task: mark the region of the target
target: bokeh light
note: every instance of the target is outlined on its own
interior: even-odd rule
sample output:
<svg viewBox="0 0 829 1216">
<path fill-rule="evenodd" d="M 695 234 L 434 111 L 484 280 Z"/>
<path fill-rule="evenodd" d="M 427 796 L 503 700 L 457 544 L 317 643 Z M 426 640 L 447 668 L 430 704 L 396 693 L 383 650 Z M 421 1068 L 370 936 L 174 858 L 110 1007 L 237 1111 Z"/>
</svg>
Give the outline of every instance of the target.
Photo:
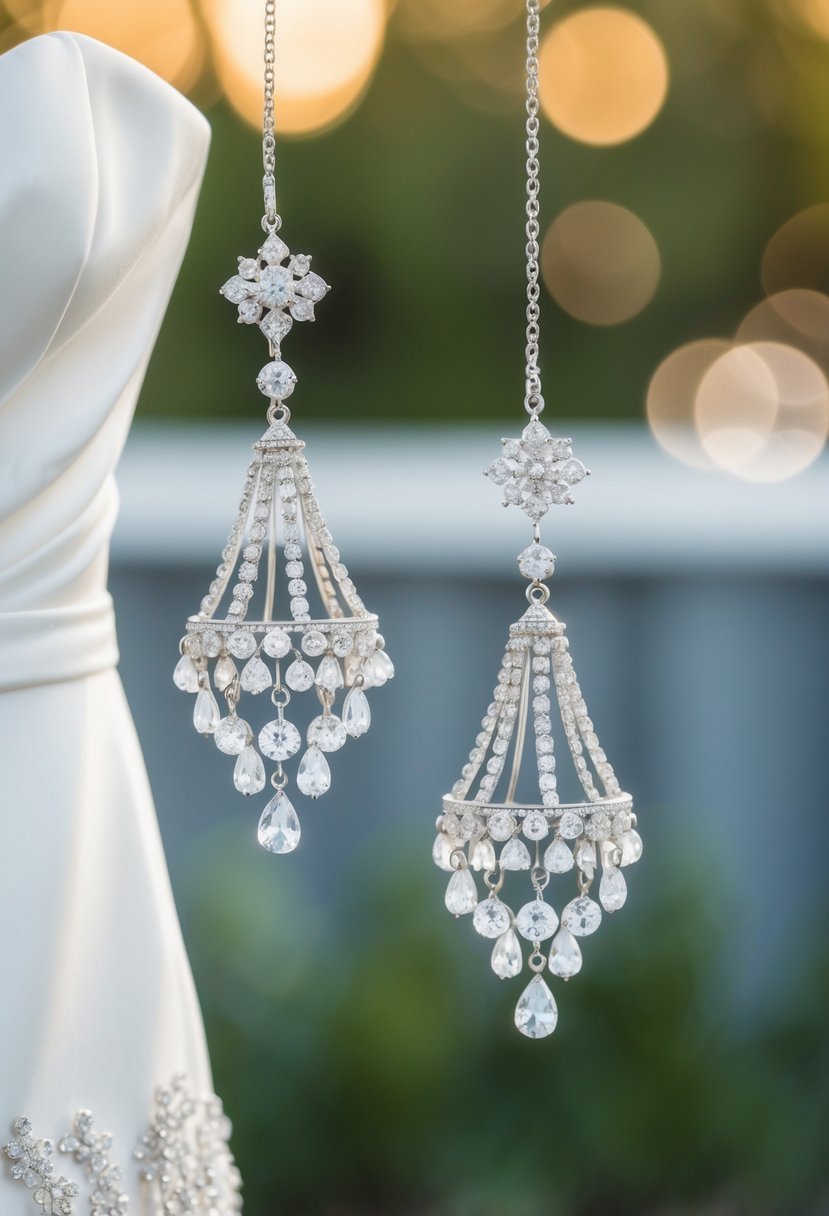
<svg viewBox="0 0 829 1216">
<path fill-rule="evenodd" d="M 702 379 L 713 364 L 733 346 L 725 339 L 703 339 L 686 344 L 674 351 L 661 362 L 652 376 L 646 395 L 646 414 L 653 435 L 663 448 L 672 456 L 691 467 L 711 469 L 714 464 L 702 447 L 695 424 L 695 402 Z"/>
<path fill-rule="evenodd" d="M 741 343 L 768 341 L 794 346 L 808 354 L 821 368 L 825 374 L 829 374 L 829 296 L 807 289 L 790 289 L 771 296 L 757 304 L 744 318 L 737 330 L 736 339 Z"/>
<path fill-rule="evenodd" d="M 544 239 L 541 258 L 543 279 L 549 291 L 564 310 L 579 320 L 595 325 L 613 325 L 627 320 L 639 313 L 653 297 L 659 282 L 661 263 L 657 245 L 647 226 L 631 211 L 617 204 L 604 201 L 585 201 L 573 204 L 558 215 L 551 225 Z"/>
<path fill-rule="evenodd" d="M 396 26 L 406 37 L 429 42 L 484 35 L 498 30 L 515 19 L 517 9 L 513 0 L 419 0 L 398 0 L 394 13 Z"/>
<path fill-rule="evenodd" d="M 100 40 L 135 58 L 175 86 L 185 91 L 193 85 L 202 68 L 204 55 L 203 40 L 189 0 L 143 0 L 139 3 L 121 4 L 116 3 L 104 4 L 97 0 L 64 0 L 55 14 L 54 25 L 58 28 L 83 33 Z"/>
<path fill-rule="evenodd" d="M 771 295 L 791 288 L 810 289 L 819 292 L 829 291 L 829 204 L 818 204 L 799 212 L 780 227 L 768 243 L 762 260 L 762 281 L 767 294 Z"/>
<path fill-rule="evenodd" d="M 39 34 L 58 28 L 57 19 L 61 6 L 61 0 L 4 0 L 2 7 L 16 23 L 26 31 L 33 34 Z"/>
<path fill-rule="evenodd" d="M 543 40 L 539 56 L 540 98 L 544 113 L 557 128 L 575 140 L 594 145 L 609 145 L 624 142 L 639 134 L 653 121 L 664 103 L 668 84 L 668 62 L 662 43 L 651 27 L 640 17 L 625 9 L 614 7 L 592 7 L 570 15 L 555 24 Z"/>
<path fill-rule="evenodd" d="M 717 466 L 747 480 L 761 482 L 782 480 L 796 475 L 814 461 L 824 446 L 829 428 L 829 385 L 822 371 L 812 359 L 798 348 L 775 342 L 757 342 L 736 346 L 719 357 L 703 376 L 696 396 L 695 413 L 701 444 Z"/>
<path fill-rule="evenodd" d="M 829 39 L 829 0 L 790 0 L 792 11 L 811 32 L 825 39 Z"/>
<path fill-rule="evenodd" d="M 277 15 L 275 80 L 276 122 L 279 134 L 308 134 L 329 128 L 347 116 L 360 99 L 373 74 L 383 43 L 387 14 L 382 0 L 292 0 L 280 0 Z M 260 0 L 203 0 L 203 8 L 212 40 L 218 77 L 233 108 L 257 129 L 262 123 L 262 83 L 263 8 Z"/>
</svg>

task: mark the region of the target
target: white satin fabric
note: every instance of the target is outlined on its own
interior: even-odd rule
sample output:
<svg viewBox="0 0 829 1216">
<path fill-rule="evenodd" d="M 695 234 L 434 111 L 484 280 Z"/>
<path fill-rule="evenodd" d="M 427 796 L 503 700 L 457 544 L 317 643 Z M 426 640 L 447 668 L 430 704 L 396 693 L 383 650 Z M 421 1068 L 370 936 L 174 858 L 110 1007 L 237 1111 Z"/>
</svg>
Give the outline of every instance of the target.
<svg viewBox="0 0 829 1216">
<path fill-rule="evenodd" d="M 0 921 L 3 943 L 0 994 L 0 1145 L 14 1116 L 27 1113 L 38 1135 L 58 1138 L 78 1107 L 91 1107 L 99 1127 L 113 1132 L 134 1214 L 144 1211 L 129 1163 L 136 1137 L 145 1129 L 155 1085 L 186 1071 L 196 1092 L 212 1089 L 201 1018 L 180 932 L 139 745 L 116 671 L 117 650 L 111 602 L 106 589 L 109 538 L 118 504 L 113 472 L 125 439 L 148 360 L 187 243 L 210 139 L 206 121 L 188 102 L 144 67 L 84 36 L 60 33 L 31 40 L 0 58 L 0 731 Z M 8 1178 L 4 1161 L 0 1171 L 0 1210 L 7 1216 L 33 1212 L 30 1192 Z"/>
</svg>

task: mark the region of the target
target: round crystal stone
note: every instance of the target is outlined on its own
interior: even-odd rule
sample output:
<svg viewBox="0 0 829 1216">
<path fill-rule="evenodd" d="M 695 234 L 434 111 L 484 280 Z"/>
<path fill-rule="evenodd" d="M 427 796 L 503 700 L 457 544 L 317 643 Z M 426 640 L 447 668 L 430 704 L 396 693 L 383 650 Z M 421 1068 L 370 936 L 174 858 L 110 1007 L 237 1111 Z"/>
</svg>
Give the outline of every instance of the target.
<svg viewBox="0 0 829 1216">
<path fill-rule="evenodd" d="M 317 630 L 311 630 L 303 635 L 301 642 L 301 647 L 304 653 L 310 656 L 315 657 L 323 654 L 327 647 L 327 641 L 325 635 Z"/>
<path fill-rule="evenodd" d="M 264 305 L 269 308 L 283 308 L 294 300 L 294 277 L 288 269 L 278 266 L 268 266 L 262 271 L 260 278 L 259 295 Z"/>
<path fill-rule="evenodd" d="M 513 816 L 507 810 L 492 812 L 487 821 L 488 830 L 492 839 L 499 842 L 508 841 L 515 831 L 516 822 Z"/>
<path fill-rule="evenodd" d="M 240 302 L 238 306 L 238 315 L 240 322 L 247 324 L 253 324 L 259 321 L 263 312 L 260 304 L 256 300 L 248 299 Z"/>
<path fill-rule="evenodd" d="M 611 829 L 611 821 L 606 812 L 599 810 L 590 815 L 585 818 L 584 827 L 584 833 L 587 838 L 593 840 L 601 840 L 605 839 L 610 835 Z"/>
<path fill-rule="evenodd" d="M 562 915 L 562 924 L 575 936 L 587 936 L 595 932 L 600 927 L 602 916 L 601 906 L 587 896 L 580 896 L 570 902 L 564 909 Z"/>
<path fill-rule="evenodd" d="M 342 632 L 335 635 L 332 642 L 332 647 L 334 654 L 341 658 L 350 654 L 352 650 L 352 639 L 350 634 L 346 632 Z"/>
<path fill-rule="evenodd" d="M 545 813 L 538 811 L 528 811 L 523 820 L 523 833 L 528 839 L 535 840 L 543 839 L 549 833 L 549 826 Z"/>
<path fill-rule="evenodd" d="M 280 628 L 274 628 L 265 637 L 263 643 L 263 648 L 266 654 L 273 658 L 281 658 L 288 654 L 291 649 L 291 640 L 289 634 L 284 630 Z"/>
<path fill-rule="evenodd" d="M 249 737 L 249 728 L 246 722 L 234 716 L 229 716 L 222 719 L 215 728 L 213 735 L 217 748 L 222 752 L 229 755 L 239 755 L 245 747 Z"/>
<path fill-rule="evenodd" d="M 478 903 L 473 915 L 473 926 L 480 935 L 487 938 L 498 938 L 510 928 L 511 917 L 508 907 L 496 897 L 490 896 Z"/>
<path fill-rule="evenodd" d="M 233 656 L 240 659 L 246 659 L 253 655 L 257 647 L 256 640 L 254 634 L 248 630 L 236 630 L 230 637 L 228 641 L 228 649 Z"/>
<path fill-rule="evenodd" d="M 298 753 L 302 743 L 299 731 L 293 724 L 287 721 L 274 720 L 263 727 L 259 735 L 259 745 L 263 754 L 276 761 L 283 761 Z"/>
<path fill-rule="evenodd" d="M 583 823 L 581 817 L 572 811 L 565 811 L 561 816 L 559 823 L 559 830 L 561 837 L 565 840 L 573 840 L 578 838 L 582 834 L 583 828 Z"/>
<path fill-rule="evenodd" d="M 338 716 L 331 714 L 317 716 L 312 720 L 308 727 L 307 735 L 309 744 L 315 744 L 322 752 L 332 752 L 340 749 L 347 740 L 347 733 L 344 725 Z"/>
<path fill-rule="evenodd" d="M 544 545 L 537 543 L 533 543 L 523 550 L 518 559 L 520 573 L 526 578 L 534 580 L 542 580 L 551 577 L 555 568 L 555 555 Z"/>
<path fill-rule="evenodd" d="M 293 392 L 296 382 L 296 375 L 288 365 L 279 359 L 265 365 L 261 370 L 257 379 L 257 385 L 262 393 L 272 399 L 282 400 L 288 397 Z"/>
<path fill-rule="evenodd" d="M 558 927 L 559 921 L 557 914 L 547 903 L 540 899 L 536 899 L 522 906 L 516 917 L 516 925 L 522 936 L 531 941 L 538 942 L 545 940 L 553 935 Z"/>
<path fill-rule="evenodd" d="M 222 647 L 222 637 L 217 631 L 210 631 L 203 634 L 201 640 L 202 651 L 205 656 L 211 658 L 216 657 L 220 654 Z"/>
</svg>

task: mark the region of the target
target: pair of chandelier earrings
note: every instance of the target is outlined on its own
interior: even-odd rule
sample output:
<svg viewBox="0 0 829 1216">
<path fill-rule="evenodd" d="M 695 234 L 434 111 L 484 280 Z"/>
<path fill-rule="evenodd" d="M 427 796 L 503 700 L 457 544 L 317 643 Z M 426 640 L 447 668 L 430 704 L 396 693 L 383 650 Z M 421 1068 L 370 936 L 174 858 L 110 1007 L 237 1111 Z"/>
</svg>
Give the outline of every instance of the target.
<svg viewBox="0 0 829 1216">
<path fill-rule="evenodd" d="M 643 852 L 630 796 L 622 791 L 594 730 L 571 660 L 564 626 L 547 607 L 555 557 L 541 539 L 541 522 L 551 505 L 572 503 L 571 491 L 588 473 L 566 439 L 554 438 L 539 418 L 544 407 L 539 366 L 539 151 L 538 86 L 539 0 L 526 0 L 526 272 L 527 276 L 525 410 L 530 417 L 519 438 L 507 438 L 485 475 L 503 490 L 503 504 L 523 510 L 532 525 L 531 541 L 517 557 L 529 606 L 510 630 L 495 689 L 470 754 L 438 817 L 432 860 L 449 875 L 444 904 L 455 917 L 470 915 L 474 931 L 493 942 L 491 968 L 501 979 L 520 976 L 526 960 L 531 976 L 516 1005 L 515 1026 L 530 1039 L 544 1038 L 554 1031 L 559 1013 L 547 976 L 568 980 L 582 969 L 581 940 L 597 931 L 604 915 L 622 908 L 628 894 L 624 872 Z M 255 382 L 268 401 L 266 432 L 255 442 L 236 518 L 200 611 L 188 619 L 173 680 L 180 689 L 194 695 L 193 726 L 233 760 L 233 782 L 239 794 L 265 797 L 258 828 L 259 844 L 274 854 L 291 853 L 300 843 L 301 825 L 286 765 L 296 763 L 295 791 L 312 801 L 328 793 L 332 781 L 329 757 L 370 729 L 372 695 L 395 674 L 377 620 L 362 601 L 319 507 L 303 443 L 288 425 L 296 375 L 282 357 L 281 345 L 295 322 L 312 321 L 329 288 L 304 254 L 290 254 L 276 209 L 274 112 L 275 0 L 266 0 L 263 150 L 264 240 L 255 257 L 243 257 L 220 293 L 238 309 L 238 323 L 260 327 L 270 353 Z M 561 799 L 554 735 L 562 734 L 576 779 L 568 802 Z M 517 798 L 530 721 L 535 755 L 533 791 L 527 802 Z M 294 700 L 307 692 L 318 704 L 303 734 L 295 721 Z M 529 876 L 528 900 L 511 907 L 502 896 L 520 872 Z M 551 880 L 561 874 L 571 887 L 559 914 L 546 894 Z M 253 697 L 269 707 L 252 726 Z"/>
</svg>

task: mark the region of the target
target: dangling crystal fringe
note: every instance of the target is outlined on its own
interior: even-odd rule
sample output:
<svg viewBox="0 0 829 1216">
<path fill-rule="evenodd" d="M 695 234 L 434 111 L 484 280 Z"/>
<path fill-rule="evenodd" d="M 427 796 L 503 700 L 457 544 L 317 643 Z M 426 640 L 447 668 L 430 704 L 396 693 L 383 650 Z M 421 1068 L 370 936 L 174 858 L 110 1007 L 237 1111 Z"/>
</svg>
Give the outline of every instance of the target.
<svg viewBox="0 0 829 1216">
<path fill-rule="evenodd" d="M 492 954 L 492 969 L 503 979 L 520 974 L 523 964 L 519 935 L 533 944 L 533 976 L 519 1000 L 515 1014 L 516 1027 L 530 1039 L 552 1034 L 559 1014 L 551 990 L 539 972 L 545 965 L 542 943 L 550 942 L 546 966 L 551 974 L 567 981 L 581 970 L 582 956 L 577 939 L 596 932 L 605 913 L 622 908 L 628 891 L 622 868 L 640 859 L 642 847 L 630 796 L 622 791 L 596 735 L 570 657 L 564 627 L 542 603 L 532 600 L 529 608 L 511 630 L 494 695 L 461 776 L 444 800 L 432 857 L 439 868 L 452 872 L 446 894 L 446 907 L 455 917 L 472 913 L 473 926 L 483 937 L 497 937 Z M 553 697 L 558 710 L 572 763 L 584 794 L 584 802 L 561 803 L 558 791 L 552 715 Z M 529 717 L 532 721 L 539 802 L 529 804 L 514 801 Z M 528 871 L 535 897 L 515 914 L 498 896 L 507 871 Z M 552 875 L 576 871 L 577 892 L 558 916 L 543 894 Z M 490 894 L 480 902 L 473 871 L 482 871 Z M 512 756 L 504 802 L 495 802 L 495 793 Z M 588 895 L 598 865 L 602 869 L 598 903 Z M 538 564 L 527 573 L 537 579 Z M 552 573 L 545 558 L 543 573 Z"/>
<path fill-rule="evenodd" d="M 300 756 L 297 784 L 301 793 L 316 799 L 329 789 L 332 775 L 324 753 L 339 750 L 349 737 L 358 738 L 369 729 L 371 714 L 366 691 L 382 686 L 395 673 L 378 630 L 378 618 L 366 610 L 320 511 L 304 453 L 304 443 L 279 419 L 256 441 L 236 520 L 199 614 L 189 618 L 173 680 L 181 690 L 196 694 L 193 725 L 203 735 L 212 735 L 218 750 L 236 757 L 233 780 L 238 791 L 249 796 L 263 790 L 267 776 L 259 751 L 277 764 L 272 778 L 278 792 L 261 815 L 258 840 L 268 851 L 291 852 L 300 841 L 299 819 L 284 790 L 283 762 L 302 751 L 302 735 L 283 714 L 292 694 L 315 690 L 323 711 L 307 726 L 307 750 Z M 277 715 L 257 735 L 236 710 L 243 693 L 256 697 L 269 690 Z M 290 613 L 276 620 L 277 582 L 285 584 Z M 339 691 L 346 689 L 341 718 L 332 711 Z M 310 597 L 318 597 L 322 612 L 312 619 Z M 219 607 L 230 587 L 227 615 L 219 616 Z M 226 700 L 224 718 L 213 689 Z M 313 575 L 313 594 L 306 580 L 306 564 Z M 252 619 L 258 589 L 259 619 Z M 278 571 L 278 551 L 281 543 L 283 569 Z"/>
</svg>

